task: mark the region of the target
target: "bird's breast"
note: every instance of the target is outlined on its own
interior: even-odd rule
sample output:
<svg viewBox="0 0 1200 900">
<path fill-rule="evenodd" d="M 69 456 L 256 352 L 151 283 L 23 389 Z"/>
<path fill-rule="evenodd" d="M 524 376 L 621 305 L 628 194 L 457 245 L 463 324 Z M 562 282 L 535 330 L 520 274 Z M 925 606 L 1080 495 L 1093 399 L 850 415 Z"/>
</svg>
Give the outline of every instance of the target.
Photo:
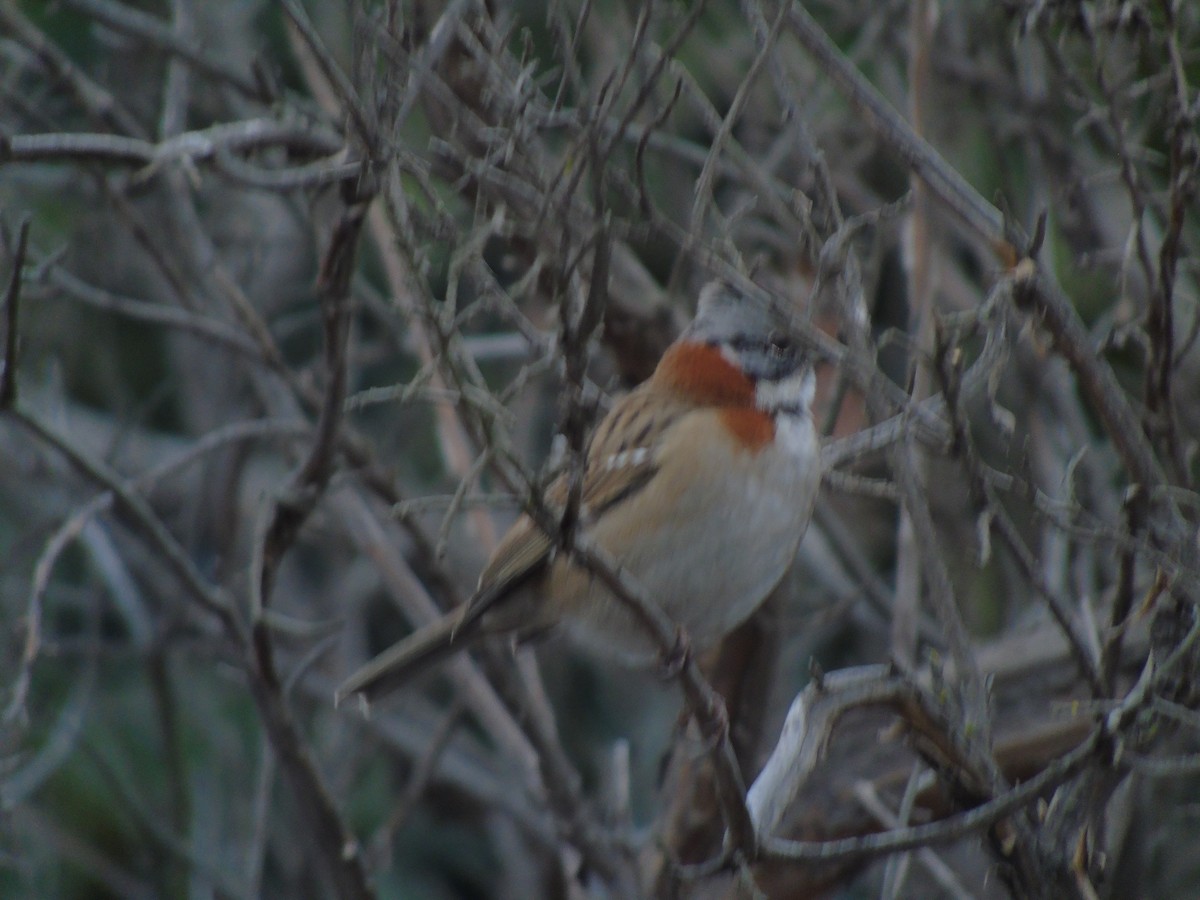
<svg viewBox="0 0 1200 900">
<path fill-rule="evenodd" d="M 775 587 L 791 563 L 808 522 L 819 481 L 817 437 L 808 415 L 769 415 L 753 409 L 699 411 L 679 423 L 656 452 L 657 472 L 647 487 L 592 523 L 590 534 L 629 572 L 672 620 L 682 625 L 695 645 L 710 645 L 747 618 Z M 552 593 L 558 594 L 568 621 L 583 642 L 609 656 L 635 664 L 653 663 L 657 652 L 621 604 L 587 573 L 565 563 L 555 565 Z"/>
</svg>

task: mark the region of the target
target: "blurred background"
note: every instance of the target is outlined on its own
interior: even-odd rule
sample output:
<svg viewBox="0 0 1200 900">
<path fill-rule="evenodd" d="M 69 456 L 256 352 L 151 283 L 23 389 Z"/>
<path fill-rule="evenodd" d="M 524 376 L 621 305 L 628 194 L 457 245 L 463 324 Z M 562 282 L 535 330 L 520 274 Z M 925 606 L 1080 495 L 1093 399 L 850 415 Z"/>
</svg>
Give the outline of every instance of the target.
<svg viewBox="0 0 1200 900">
<path fill-rule="evenodd" d="M 0 336 L 0 896 L 13 898 L 270 897 L 1187 897 L 1200 895 L 1195 637 L 1198 389 L 1200 7 L 1191 2 L 732 2 L 313 0 L 0 0 Z M 966 811 L 1055 766 L 1091 733 L 1097 743 L 1016 814 L 913 852 L 711 867 L 725 827 L 709 778 L 708 741 L 689 728 L 678 684 L 664 673 L 619 671 L 553 639 L 532 650 L 497 646 L 439 668 L 368 711 L 332 705 L 333 687 L 371 655 L 468 595 L 496 539 L 572 454 L 572 435 L 643 378 L 692 313 L 700 285 L 715 276 L 755 281 L 787 301 L 821 365 L 817 415 L 829 467 L 817 514 L 792 571 L 758 615 L 700 662 L 727 703 L 740 776 L 750 785 L 775 747 L 790 702 L 818 673 L 893 661 L 934 696 L 946 742 L 968 748 L 946 756 L 893 708 L 849 709 L 775 832 L 782 839 L 857 838 Z M 1036 259 L 1040 288 L 1020 280 Z"/>
</svg>

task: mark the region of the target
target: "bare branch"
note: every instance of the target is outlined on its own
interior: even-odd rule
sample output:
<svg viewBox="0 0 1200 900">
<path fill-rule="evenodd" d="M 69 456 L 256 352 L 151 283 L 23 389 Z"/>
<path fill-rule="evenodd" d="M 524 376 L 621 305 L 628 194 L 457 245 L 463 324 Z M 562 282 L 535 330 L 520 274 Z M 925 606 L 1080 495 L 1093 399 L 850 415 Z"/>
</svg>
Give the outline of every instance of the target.
<svg viewBox="0 0 1200 900">
<path fill-rule="evenodd" d="M 17 385 L 20 291 L 31 219 L 26 216 L 19 224 L 16 244 L 11 257 L 11 269 L 3 303 L 5 323 L 4 349 L 0 372 L 0 411 L 10 408 L 15 402 L 17 395 Z"/>
</svg>

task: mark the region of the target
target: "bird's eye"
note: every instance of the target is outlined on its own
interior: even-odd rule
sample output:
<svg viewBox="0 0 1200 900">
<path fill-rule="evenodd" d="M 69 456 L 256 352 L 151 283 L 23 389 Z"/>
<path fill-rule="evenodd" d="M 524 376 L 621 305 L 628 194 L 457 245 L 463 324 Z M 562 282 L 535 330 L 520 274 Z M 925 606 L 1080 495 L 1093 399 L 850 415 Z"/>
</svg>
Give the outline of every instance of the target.
<svg viewBox="0 0 1200 900">
<path fill-rule="evenodd" d="M 777 333 L 773 333 L 768 340 L 768 351 L 770 355 L 777 358 L 781 357 L 790 352 L 792 345 L 791 339 L 786 335 Z"/>
</svg>

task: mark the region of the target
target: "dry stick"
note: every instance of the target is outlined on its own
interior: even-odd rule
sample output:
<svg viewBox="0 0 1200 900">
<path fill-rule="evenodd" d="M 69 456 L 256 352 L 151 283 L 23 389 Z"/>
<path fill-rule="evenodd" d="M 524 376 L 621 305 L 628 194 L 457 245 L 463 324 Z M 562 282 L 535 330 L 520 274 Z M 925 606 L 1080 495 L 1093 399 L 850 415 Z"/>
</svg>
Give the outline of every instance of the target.
<svg viewBox="0 0 1200 900">
<path fill-rule="evenodd" d="M 707 147 L 698 150 L 701 171 L 711 164 L 713 176 L 718 172 L 747 187 L 756 202 L 760 202 L 772 213 L 783 228 L 803 227 L 807 210 L 799 211 L 788 203 L 799 203 L 803 196 L 794 188 L 764 168 L 761 162 L 743 147 L 731 131 L 721 138 L 726 154 L 712 155 Z M 671 69 L 678 89 L 692 104 L 707 130 L 715 136 L 732 127 L 709 99 L 693 74 L 675 60 L 671 60 Z M 673 226 L 679 232 L 675 239 L 680 249 L 680 259 L 675 267 L 677 271 L 700 243 L 694 222 L 690 221 L 687 226 Z M 668 220 L 660 219 L 655 224 L 666 225 Z"/>
<path fill-rule="evenodd" d="M 27 215 L 19 224 L 16 246 L 11 261 L 12 266 L 4 300 L 5 333 L 3 358 L 0 362 L 3 367 L 0 371 L 0 411 L 10 408 L 15 403 L 17 395 L 18 337 L 21 279 L 27 249 L 30 219 Z"/>
<path fill-rule="evenodd" d="M 168 62 L 164 84 L 159 119 L 159 138 L 171 138 L 183 132 L 186 127 L 187 113 L 190 101 L 190 71 L 180 58 L 176 57 Z M 172 30 L 177 39 L 185 43 L 194 37 L 195 22 L 192 0 L 171 0 L 172 16 Z"/>
<path fill-rule="evenodd" d="M 1107 545 L 1122 551 L 1134 551 L 1147 561 L 1161 568 L 1171 576 L 1170 587 L 1191 592 L 1200 582 L 1200 568 L 1194 560 L 1194 553 L 1181 554 L 1176 550 L 1161 548 L 1145 535 L 1135 536 L 1108 524 L 1108 520 L 1089 517 L 1087 524 L 1080 524 L 1079 515 L 1082 511 L 1048 497 L 1033 485 L 1008 473 L 999 472 L 980 462 L 980 472 L 991 487 L 1030 503 L 1035 514 L 1066 534 L 1094 543 Z M 1164 583 L 1158 585 L 1149 599 L 1153 600 L 1169 584 Z"/>
<path fill-rule="evenodd" d="M 243 877 L 251 896 L 262 896 L 263 873 L 266 861 L 272 796 L 277 774 L 276 758 L 268 736 L 260 734 L 258 742 L 258 766 L 251 804 L 249 838 L 244 840 L 245 873 Z"/>
<path fill-rule="evenodd" d="M 195 234 L 189 234 L 188 245 L 176 248 L 168 243 L 156 218 L 154 227 L 138 210 L 124 189 L 113 184 L 101 173 L 96 173 L 94 177 L 105 200 L 112 205 L 114 215 L 118 223 L 126 227 L 137 245 L 144 251 L 165 282 L 170 291 L 182 306 L 193 311 L 200 310 L 204 304 L 193 288 L 193 280 L 187 277 L 179 257 L 186 251 L 191 259 L 197 257 L 196 244 L 201 241 Z M 167 205 L 172 214 L 179 215 L 178 206 L 185 201 L 190 202 L 190 195 L 182 197 L 176 194 L 175 202 Z M 198 216 L 192 216 L 188 224 L 193 231 L 198 230 Z M 202 284 L 198 289 L 203 292 L 208 284 Z"/>
<path fill-rule="evenodd" d="M 1173 474 L 1178 476 L 1185 470 L 1175 414 L 1170 397 L 1174 334 L 1171 287 L 1174 271 L 1173 267 L 1161 270 L 1156 267 L 1147 238 L 1147 211 L 1152 210 L 1165 220 L 1166 233 L 1160 245 L 1159 264 L 1165 263 L 1173 249 L 1177 251 L 1174 208 L 1169 216 L 1147 185 L 1135 164 L 1136 154 L 1129 144 L 1126 119 L 1118 108 L 1117 90 L 1110 84 L 1104 63 L 1105 53 L 1095 46 L 1093 33 L 1096 84 L 1105 100 L 1104 109 L 1121 175 L 1131 206 L 1132 218 L 1131 251 L 1136 257 L 1147 286 L 1148 307 L 1145 319 L 1145 331 L 1149 348 L 1143 395 L 1147 410 L 1146 429 L 1165 445 L 1164 457 L 1173 464 Z M 1170 135 L 1168 179 L 1172 206 L 1178 201 L 1179 176 L 1176 135 Z M 1189 134 L 1195 126 L 1189 125 Z"/>
<path fill-rule="evenodd" d="M 783 121 L 791 124 L 789 128 L 780 130 L 775 149 L 768 152 L 766 170 L 769 175 L 793 152 L 797 152 L 811 171 L 815 180 L 817 199 L 811 202 L 808 214 L 801 223 L 810 237 L 814 239 L 814 246 L 843 228 L 845 221 L 829 167 L 806 123 L 806 116 L 799 111 L 807 104 L 810 108 L 822 105 L 823 101 L 807 97 L 801 102 L 794 96 L 796 80 L 787 70 L 777 44 L 771 58 L 771 73 L 776 95 L 783 109 Z M 750 20 L 756 43 L 760 48 L 767 41 L 770 28 L 760 3 L 743 3 L 743 14 Z M 814 214 L 818 210 L 822 214 L 819 222 L 814 221 Z"/>
<path fill-rule="evenodd" d="M 405 94 L 394 114 L 388 121 L 388 126 L 392 133 L 399 134 L 420 94 L 425 79 L 441 61 L 453 43 L 456 33 L 456 25 L 468 4 L 462 0 L 450 0 L 429 32 L 428 40 L 417 53 L 416 59 L 407 59 L 408 78 L 405 87 Z"/>
<path fill-rule="evenodd" d="M 749 790 L 747 802 L 754 828 L 764 838 L 776 829 L 799 790 L 808 780 L 820 761 L 837 720 L 850 709 L 894 703 L 911 685 L 887 666 L 863 666 L 830 673 L 813 682 L 793 700 L 775 748 Z"/>
<path fill-rule="evenodd" d="M 398 832 L 410 818 L 414 809 L 434 777 L 444 753 L 462 722 L 465 710 L 461 697 L 455 697 L 437 723 L 425 749 L 416 760 L 405 784 L 390 813 L 371 838 L 368 854 L 373 869 L 382 870 L 390 867 L 391 849 Z"/>
<path fill-rule="evenodd" d="M 594 124 L 589 124 L 587 145 L 593 188 L 593 213 L 596 220 L 596 231 L 592 249 L 592 261 L 586 293 L 575 303 L 570 302 L 570 296 L 579 292 L 564 290 L 559 302 L 560 320 L 560 345 L 566 383 L 567 407 L 563 414 L 561 431 L 566 440 L 569 454 L 568 496 L 560 518 L 559 538 L 570 536 L 577 524 L 582 498 L 586 441 L 589 412 L 585 403 L 585 382 L 588 343 L 602 319 L 607 300 L 611 248 L 610 217 L 605 208 L 605 169 L 608 159 L 607 151 L 602 157 Z M 568 271 L 565 278 L 574 285 L 579 281 Z M 582 261 L 584 248 L 579 250 Z"/>
<path fill-rule="evenodd" d="M 622 115 L 609 138 L 603 154 L 606 158 L 614 151 L 617 144 L 622 141 L 636 114 L 646 102 L 666 67 L 699 20 L 707 4 L 707 0 L 695 0 L 688 12 L 687 16 L 668 42 L 658 53 L 658 57 L 646 73 L 636 95 Z M 555 191 L 565 171 L 570 157 L 566 156 L 558 175 L 551 182 L 551 193 L 568 200 L 574 195 L 576 186 L 583 174 L 584 166 L 578 166 L 565 188 Z M 642 44 L 643 28 L 635 36 L 622 78 L 631 70 L 635 62 L 634 54 Z M 609 101 L 614 104 L 617 98 L 614 93 Z M 543 210 L 549 207 L 543 205 Z"/>
<path fill-rule="evenodd" d="M 571 28 L 566 21 L 566 10 L 559 4 L 552 5 L 549 14 L 551 18 L 549 26 L 559 44 L 559 60 L 563 70 L 551 106 L 554 111 L 561 109 L 563 96 L 569 83 L 574 88 L 578 96 L 583 96 L 582 79 L 578 57 L 579 44 L 592 8 L 592 0 L 583 0 L 575 25 Z"/>
<path fill-rule="evenodd" d="M 911 521 L 916 545 L 934 609 L 946 636 L 957 677 L 964 679 L 961 693 L 963 708 L 956 711 L 954 727 L 960 729 L 966 757 L 953 771 L 954 777 L 970 794 L 992 797 L 1008 787 L 995 759 L 992 746 L 992 720 L 987 687 L 970 644 L 970 638 L 957 605 L 943 553 L 938 551 L 939 543 L 923 486 L 920 482 L 913 442 L 907 439 L 897 446 L 893 466 Z M 1022 819 L 1016 819 L 1011 824 L 1017 840 L 1013 856 L 1021 872 L 1027 874 L 1032 871 L 1030 857 L 1035 840 Z M 1065 630 L 1069 640 L 1074 634 L 1069 628 Z"/>
<path fill-rule="evenodd" d="M 81 742 L 81 750 L 101 772 L 102 780 L 117 802 L 130 817 L 148 845 L 143 849 L 149 853 L 163 852 L 185 863 L 212 884 L 215 894 L 245 900 L 253 900 L 242 886 L 232 880 L 233 876 L 219 859 L 201 856 L 186 839 L 174 833 L 162 820 L 161 811 L 137 795 L 137 787 L 141 786 L 140 772 L 123 771 L 116 760 L 110 760 L 98 741 L 85 735 Z"/>
<path fill-rule="evenodd" d="M 331 155 L 339 152 L 344 145 L 337 135 L 325 129 L 298 122 L 262 117 L 218 124 L 207 128 L 183 132 L 156 142 L 145 139 L 112 134 L 71 132 L 31 134 L 6 136 L 0 146 L 0 161 L 23 162 L 92 161 L 112 164 L 159 167 L 169 162 L 181 161 L 192 163 L 211 160 L 220 155 L 279 146 L 300 153 Z"/>
<path fill-rule="evenodd" d="M 264 191 L 285 192 L 319 187 L 355 179 L 361 175 L 361 165 L 356 162 L 347 162 L 340 152 L 310 163 L 283 168 L 264 168 L 245 161 L 219 148 L 213 157 L 213 166 L 219 174 L 234 183 Z"/>
<path fill-rule="evenodd" d="M 475 736 L 460 730 L 437 771 L 437 783 L 459 791 L 476 806 L 507 817 L 536 840 L 538 844 L 554 855 L 562 851 L 561 828 L 542 796 L 515 789 L 514 774 L 506 759 L 497 765 L 493 757 L 497 755 L 485 735 Z M 428 700 L 423 703 L 406 704 L 396 711 L 382 711 L 373 707 L 371 716 L 363 720 L 362 727 L 384 747 L 403 759 L 416 759 L 426 750 L 434 723 L 444 711 L 444 705 Z M 327 703 L 336 686 L 328 679 L 310 672 L 298 685 L 307 697 L 317 703 Z"/>
<path fill-rule="evenodd" d="M 977 455 L 973 452 L 968 464 L 968 470 L 971 478 L 993 511 L 990 526 L 999 534 L 1031 586 L 1047 605 L 1057 625 L 1067 639 L 1069 648 L 1081 673 L 1096 697 L 1105 693 L 1095 658 L 1084 635 L 1080 634 L 1075 619 L 1061 597 L 1050 588 L 1038 566 L 1036 560 L 1008 511 L 999 500 L 994 486 L 980 470 Z"/>
<path fill-rule="evenodd" d="M 1018 306 L 1035 310 L 1061 353 L 1075 371 L 1083 392 L 1113 441 L 1132 481 L 1152 489 L 1167 482 L 1166 476 L 1111 368 L 1095 355 L 1087 330 L 1061 290 L 1032 260 L 1024 260 L 1014 271 L 1014 298 Z M 933 192 L 1004 257 L 1015 262 L 1016 252 L 1005 238 L 1003 218 L 890 108 L 884 99 L 841 54 L 812 18 L 800 7 L 795 7 L 791 20 L 796 35 L 831 78 L 842 87 L 876 133 L 924 179 Z"/>
<path fill-rule="evenodd" d="M 1137 556 L 1132 549 L 1124 549 L 1121 554 L 1118 566 L 1115 594 L 1109 618 L 1108 636 L 1104 644 L 1100 660 L 1101 689 L 1104 693 L 1097 692 L 1096 696 L 1104 696 L 1112 692 L 1115 687 L 1115 678 L 1121 659 L 1127 619 L 1133 607 Z M 1140 486 L 1128 490 L 1124 505 L 1124 512 L 1128 534 L 1133 535 L 1140 533 L 1145 526 L 1145 520 L 1148 509 L 1148 494 Z"/>
<path fill-rule="evenodd" d="M 391 293 L 402 306 L 410 306 L 414 275 L 399 250 L 399 238 L 395 223 L 403 220 L 402 211 L 406 205 L 401 190 L 399 172 L 394 170 L 387 180 L 386 198 L 387 208 L 376 206 L 370 212 L 368 223 L 372 239 L 380 256 Z M 441 449 L 446 458 L 447 469 L 463 481 L 471 476 L 474 453 L 466 430 L 459 419 L 455 404 L 448 399 L 435 404 L 435 415 Z M 421 367 L 431 369 L 430 384 L 434 390 L 446 390 L 445 376 L 434 366 L 436 355 L 426 322 L 417 314 L 408 318 Z M 498 539 L 494 521 L 486 509 L 477 507 L 467 515 L 477 540 L 486 551 L 494 547 Z M 332 93 L 327 72 L 309 64 L 304 67 L 308 83 L 321 87 L 320 95 L 328 98 Z M 438 51 L 424 54 L 421 74 L 428 75 L 428 68 L 446 51 L 443 44 Z M 447 40 L 453 29 L 452 22 L 441 19 L 433 31 Z M 415 88 L 407 96 L 400 113 L 404 114 L 417 95 Z"/>
<path fill-rule="evenodd" d="M 275 503 L 259 549 L 254 581 L 256 592 L 252 606 L 256 632 L 266 635 L 258 616 L 268 603 L 279 563 L 324 491 L 333 472 L 347 379 L 347 349 L 351 311 L 350 283 L 358 240 L 369 199 L 356 200 L 346 208 L 336 226 L 318 276 L 317 290 L 325 335 L 324 350 L 327 378 L 314 439 L 307 457 Z"/>
<path fill-rule="evenodd" d="M 1082 390 L 1113 441 L 1133 481 L 1153 490 L 1166 482 L 1165 474 L 1110 367 L 1094 354 L 1089 336 L 1070 302 L 1032 260 L 1023 259 L 1017 267 L 1013 296 L 1018 305 L 1036 310 L 1059 351 L 1074 369 Z M 1018 257 L 1003 233 L 1003 222 L 998 213 L 988 204 L 930 148 L 923 143 L 849 63 L 803 9 L 797 6 L 792 19 L 798 38 L 820 62 L 824 70 L 845 90 L 871 127 L 929 184 L 934 193 L 1013 265 Z M 1172 542 L 1179 542 L 1182 530 L 1177 511 L 1167 510 Z"/>
<path fill-rule="evenodd" d="M 62 872 L 67 866 L 107 889 L 114 896 L 125 897 L 131 900 L 150 900 L 161 895 L 160 884 L 143 881 L 126 867 L 135 864 L 133 860 L 115 861 L 92 847 L 83 844 L 74 828 L 47 813 L 43 813 L 35 804 L 18 804 L 6 815 L 11 834 L 25 834 L 24 840 L 43 853 L 49 852 Z"/>
</svg>

